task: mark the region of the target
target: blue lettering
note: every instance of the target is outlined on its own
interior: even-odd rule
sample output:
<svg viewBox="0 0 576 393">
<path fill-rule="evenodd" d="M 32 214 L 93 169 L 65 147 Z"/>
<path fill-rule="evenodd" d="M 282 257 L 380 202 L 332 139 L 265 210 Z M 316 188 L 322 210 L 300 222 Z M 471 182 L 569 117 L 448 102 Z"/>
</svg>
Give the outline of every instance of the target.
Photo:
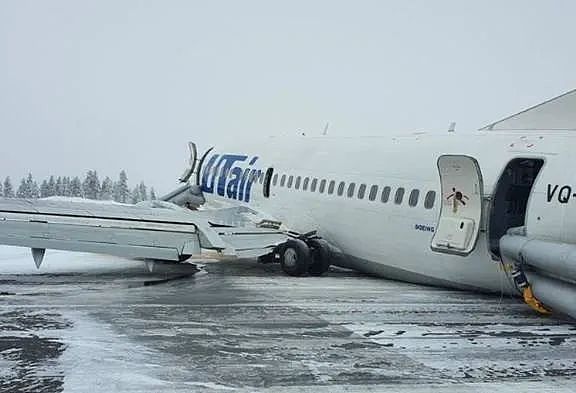
<svg viewBox="0 0 576 393">
<path fill-rule="evenodd" d="M 244 155 L 230 154 L 225 154 L 221 155 L 215 154 L 208 160 L 202 173 L 201 188 L 204 193 L 216 193 L 221 196 L 241 201 L 249 202 L 251 197 L 251 192 L 252 186 L 258 179 L 262 172 L 260 169 L 250 168 L 243 168 L 237 165 L 245 162 L 248 156 Z M 248 166 L 254 165 L 259 158 L 255 156 L 250 159 Z"/>
<path fill-rule="evenodd" d="M 218 195 L 225 196 L 226 184 L 227 175 L 231 168 L 234 163 L 238 161 L 245 161 L 248 156 L 242 155 L 224 155 L 220 161 L 218 166 L 220 170 L 220 167 L 223 161 L 224 165 L 220 173 L 217 190 Z"/>
<path fill-rule="evenodd" d="M 213 168 L 215 163 L 219 156 L 218 154 L 214 154 L 210 159 L 206 165 L 205 170 L 204 168 L 201 184 L 201 191 L 208 193 L 214 193 L 214 187 L 216 176 L 215 170 L 218 168 Z M 211 181 L 209 185 L 210 175 L 212 175 Z"/>
<path fill-rule="evenodd" d="M 242 177 L 242 173 L 243 173 L 242 169 L 238 167 L 236 167 L 231 170 L 231 179 L 228 183 L 227 188 L 227 197 L 233 199 L 238 199 L 239 184 Z"/>
</svg>

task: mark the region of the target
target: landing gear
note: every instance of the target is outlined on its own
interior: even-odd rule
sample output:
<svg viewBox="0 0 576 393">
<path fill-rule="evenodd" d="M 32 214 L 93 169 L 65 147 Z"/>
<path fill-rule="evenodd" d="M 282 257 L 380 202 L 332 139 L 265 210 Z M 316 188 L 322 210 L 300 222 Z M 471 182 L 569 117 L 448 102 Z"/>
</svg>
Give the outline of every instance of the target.
<svg viewBox="0 0 576 393">
<path fill-rule="evenodd" d="M 308 268 L 309 275 L 314 276 L 320 276 L 327 272 L 329 268 L 330 264 L 330 256 L 329 245 L 325 240 L 321 239 L 314 239 L 310 241 L 312 260 Z"/>
<path fill-rule="evenodd" d="M 289 240 L 285 243 L 279 246 L 275 254 L 279 260 L 283 271 L 290 276 L 303 276 L 307 274 L 311 276 L 320 276 L 328 270 L 330 265 L 330 252 L 328 242 L 315 236 L 302 236 L 298 238 Z"/>
<path fill-rule="evenodd" d="M 307 244 L 303 240 L 297 239 L 290 239 L 279 248 L 281 269 L 287 274 L 291 276 L 302 276 L 307 272 L 312 261 L 310 250 Z"/>
</svg>

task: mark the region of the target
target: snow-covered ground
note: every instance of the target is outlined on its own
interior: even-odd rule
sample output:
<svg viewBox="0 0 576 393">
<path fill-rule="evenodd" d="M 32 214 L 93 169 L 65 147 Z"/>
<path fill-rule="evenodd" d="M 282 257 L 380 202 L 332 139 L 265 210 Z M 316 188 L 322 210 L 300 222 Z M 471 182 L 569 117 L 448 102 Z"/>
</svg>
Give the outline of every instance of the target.
<svg viewBox="0 0 576 393">
<path fill-rule="evenodd" d="M 170 274 L 150 274 L 142 262 L 96 255 L 50 251 L 38 272 L 27 249 L 0 246 L 0 391 L 18 392 L 55 391 L 84 392 L 210 392 L 214 391 L 263 392 L 374 392 L 378 391 L 419 392 L 572 392 L 576 366 L 576 326 L 537 316 L 516 300 L 386 281 L 340 270 L 331 271 L 326 277 L 293 278 L 284 276 L 276 265 L 258 265 L 254 261 L 206 262 L 207 274 L 165 282 Z"/>
<path fill-rule="evenodd" d="M 75 253 L 53 250 L 46 250 L 46 254 L 40 269 L 37 269 L 34 263 L 30 249 L 18 247 L 0 246 L 0 274 L 29 275 L 64 274 L 84 273 L 88 274 L 122 272 L 129 270 L 140 270 L 144 271 L 146 268 L 144 261 L 139 261 L 102 255 L 92 254 Z"/>
</svg>

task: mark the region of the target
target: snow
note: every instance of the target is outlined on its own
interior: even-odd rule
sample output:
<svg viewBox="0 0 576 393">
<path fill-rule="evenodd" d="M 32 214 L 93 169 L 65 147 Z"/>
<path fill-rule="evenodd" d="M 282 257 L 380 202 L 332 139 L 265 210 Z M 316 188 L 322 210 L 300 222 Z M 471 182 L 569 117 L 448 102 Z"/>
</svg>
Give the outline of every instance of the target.
<svg viewBox="0 0 576 393">
<path fill-rule="evenodd" d="M 383 391 L 444 393 L 467 392 L 573 392 L 572 376 L 576 375 L 576 328 L 571 324 L 537 316 L 516 300 L 386 281 L 343 270 L 332 270 L 326 277 L 302 279 L 284 276 L 276 265 L 261 265 L 251 261 L 205 262 L 208 273 L 151 286 L 145 283 L 166 276 L 149 274 L 142 262 L 113 257 L 49 250 L 41 270 L 36 270 L 29 249 L 0 246 L 0 282 L 5 293 L 0 299 L 0 390 L 17 391 L 21 385 L 36 391 L 93 392 L 300 392 L 374 392 Z"/>
<path fill-rule="evenodd" d="M 53 196 L 52 196 L 51 197 L 41 198 L 39 199 L 50 201 L 71 202 L 76 203 L 95 204 L 114 205 L 129 206 L 133 206 L 132 204 L 128 204 L 116 202 L 112 200 L 103 200 L 89 199 L 78 197 Z"/>
<path fill-rule="evenodd" d="M 0 246 L 0 274 L 34 275 L 43 274 L 54 274 L 59 273 L 63 274 L 86 273 L 94 274 L 101 273 L 119 273 L 124 272 L 128 269 L 140 269 L 143 273 L 146 269 L 145 262 L 134 260 L 103 255 L 79 253 L 74 253 L 55 250 L 47 250 L 41 267 L 37 269 L 32 258 L 31 250 L 26 248 L 6 246 Z"/>
</svg>

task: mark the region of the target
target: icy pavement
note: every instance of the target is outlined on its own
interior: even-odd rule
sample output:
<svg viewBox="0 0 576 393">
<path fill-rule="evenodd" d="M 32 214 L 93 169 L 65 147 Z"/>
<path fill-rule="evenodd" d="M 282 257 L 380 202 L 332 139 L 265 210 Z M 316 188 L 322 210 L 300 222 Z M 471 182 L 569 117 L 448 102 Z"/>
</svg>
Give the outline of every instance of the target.
<svg viewBox="0 0 576 393">
<path fill-rule="evenodd" d="M 49 252 L 40 274 L 36 272 L 29 250 L 2 246 L 0 254 L 0 392 L 301 392 L 387 392 L 573 392 L 576 372 L 576 326 L 553 319 L 539 317 L 516 300 L 386 281 L 346 271 L 332 271 L 325 277 L 292 278 L 283 275 L 276 265 L 264 266 L 248 260 L 230 263 L 206 262 L 205 273 L 156 285 L 146 285 L 169 276 L 148 274 L 141 262 L 93 255 Z"/>
</svg>

